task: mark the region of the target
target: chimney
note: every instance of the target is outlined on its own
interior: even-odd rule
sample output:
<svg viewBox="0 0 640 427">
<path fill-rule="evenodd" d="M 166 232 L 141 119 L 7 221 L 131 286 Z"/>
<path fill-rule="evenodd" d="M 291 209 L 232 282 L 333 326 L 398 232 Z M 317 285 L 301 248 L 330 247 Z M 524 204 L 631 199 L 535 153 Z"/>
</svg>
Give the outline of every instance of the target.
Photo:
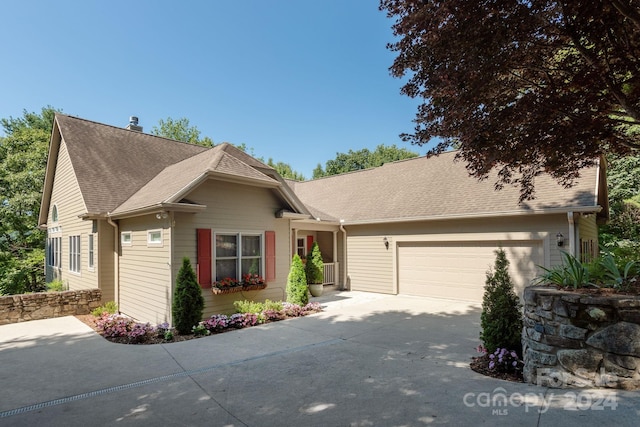
<svg viewBox="0 0 640 427">
<path fill-rule="evenodd" d="M 138 117 L 134 116 L 130 116 L 129 121 L 129 123 L 126 128 L 128 130 L 140 132 L 144 131 L 142 127 L 138 125 Z"/>
</svg>

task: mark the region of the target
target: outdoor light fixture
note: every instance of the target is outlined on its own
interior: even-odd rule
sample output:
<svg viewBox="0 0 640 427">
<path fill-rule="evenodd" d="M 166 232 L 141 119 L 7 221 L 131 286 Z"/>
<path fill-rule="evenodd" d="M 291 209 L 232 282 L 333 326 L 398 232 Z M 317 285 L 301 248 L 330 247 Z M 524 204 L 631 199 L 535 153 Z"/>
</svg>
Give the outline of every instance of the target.
<svg viewBox="0 0 640 427">
<path fill-rule="evenodd" d="M 169 216 L 168 215 L 166 212 L 156 213 L 156 217 L 159 221 L 161 219 L 165 219 Z"/>
<path fill-rule="evenodd" d="M 389 242 L 387 238 L 388 237 L 384 237 L 383 239 L 383 243 L 384 243 L 386 249 L 390 248 L 389 247 Z"/>
<path fill-rule="evenodd" d="M 562 233 L 558 232 L 556 235 L 557 245 L 559 247 L 563 247 L 564 243 L 564 237 Z"/>
</svg>

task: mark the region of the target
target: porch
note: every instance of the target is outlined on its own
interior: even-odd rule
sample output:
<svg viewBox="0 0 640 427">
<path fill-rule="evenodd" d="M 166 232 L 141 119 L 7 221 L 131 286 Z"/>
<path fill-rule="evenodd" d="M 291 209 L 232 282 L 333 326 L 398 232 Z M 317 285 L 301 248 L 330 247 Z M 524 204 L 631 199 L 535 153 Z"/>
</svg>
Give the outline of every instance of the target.
<svg viewBox="0 0 640 427">
<path fill-rule="evenodd" d="M 338 227 L 323 224 L 305 224 L 308 228 L 292 228 L 292 254 L 298 254 L 303 260 L 310 253 L 313 243 L 317 243 L 321 253 L 323 261 L 323 272 L 324 280 L 322 284 L 325 286 L 334 286 L 339 289 L 341 283 L 340 278 L 340 264 L 338 254 Z"/>
</svg>

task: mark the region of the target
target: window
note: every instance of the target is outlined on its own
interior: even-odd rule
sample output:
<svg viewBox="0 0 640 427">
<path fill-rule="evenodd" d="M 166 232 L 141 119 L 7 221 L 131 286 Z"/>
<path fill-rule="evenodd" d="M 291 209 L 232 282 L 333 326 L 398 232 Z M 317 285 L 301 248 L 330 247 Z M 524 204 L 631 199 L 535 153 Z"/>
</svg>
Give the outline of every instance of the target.
<svg viewBox="0 0 640 427">
<path fill-rule="evenodd" d="M 216 281 L 229 277 L 241 280 L 243 274 L 255 274 L 262 275 L 263 262 L 262 245 L 262 234 L 221 234 L 215 235 L 215 254 L 214 252 Z"/>
<path fill-rule="evenodd" d="M 162 246 L 163 243 L 162 238 L 162 230 L 160 229 L 158 230 L 152 230 L 148 231 L 147 245 L 151 246 Z"/>
<path fill-rule="evenodd" d="M 52 267 L 59 268 L 61 267 L 61 243 L 62 237 L 53 237 L 47 239 L 47 255 L 48 265 Z"/>
<path fill-rule="evenodd" d="M 54 223 L 58 222 L 58 212 L 57 205 L 53 205 L 52 212 L 52 222 Z"/>
<path fill-rule="evenodd" d="M 122 232 L 121 235 L 121 244 L 124 246 L 131 246 L 132 244 L 132 236 L 131 232 Z"/>
<path fill-rule="evenodd" d="M 297 241 L 297 253 L 301 258 L 305 257 L 306 252 L 305 251 L 305 245 L 304 247 L 305 239 L 303 238 L 298 238 Z"/>
<path fill-rule="evenodd" d="M 94 268 L 94 234 L 89 234 L 88 237 L 88 266 L 89 270 L 93 270 Z"/>
<path fill-rule="evenodd" d="M 80 271 L 80 249 L 81 251 L 80 244 L 80 235 L 74 236 L 69 236 L 69 271 L 79 273 Z"/>
</svg>

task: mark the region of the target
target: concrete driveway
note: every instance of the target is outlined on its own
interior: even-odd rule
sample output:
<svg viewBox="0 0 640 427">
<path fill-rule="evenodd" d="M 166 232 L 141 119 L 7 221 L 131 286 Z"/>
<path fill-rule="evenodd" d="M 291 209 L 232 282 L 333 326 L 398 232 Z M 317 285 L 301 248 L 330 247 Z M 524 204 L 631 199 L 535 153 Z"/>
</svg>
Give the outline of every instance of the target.
<svg viewBox="0 0 640 427">
<path fill-rule="evenodd" d="M 126 425 L 205 426 L 418 426 L 434 424 L 473 425 L 572 426 L 603 425 L 636 426 L 640 421 L 640 392 L 585 390 L 556 390 L 492 379 L 470 371 L 468 364 L 478 344 L 480 306 L 457 301 L 340 291 L 314 300 L 322 301 L 326 311 L 303 318 L 293 319 L 184 342 L 161 345 L 118 345 L 106 341 L 74 317 L 69 317 L 0 326 L 0 426 L 45 425 L 49 426 Z"/>
</svg>

